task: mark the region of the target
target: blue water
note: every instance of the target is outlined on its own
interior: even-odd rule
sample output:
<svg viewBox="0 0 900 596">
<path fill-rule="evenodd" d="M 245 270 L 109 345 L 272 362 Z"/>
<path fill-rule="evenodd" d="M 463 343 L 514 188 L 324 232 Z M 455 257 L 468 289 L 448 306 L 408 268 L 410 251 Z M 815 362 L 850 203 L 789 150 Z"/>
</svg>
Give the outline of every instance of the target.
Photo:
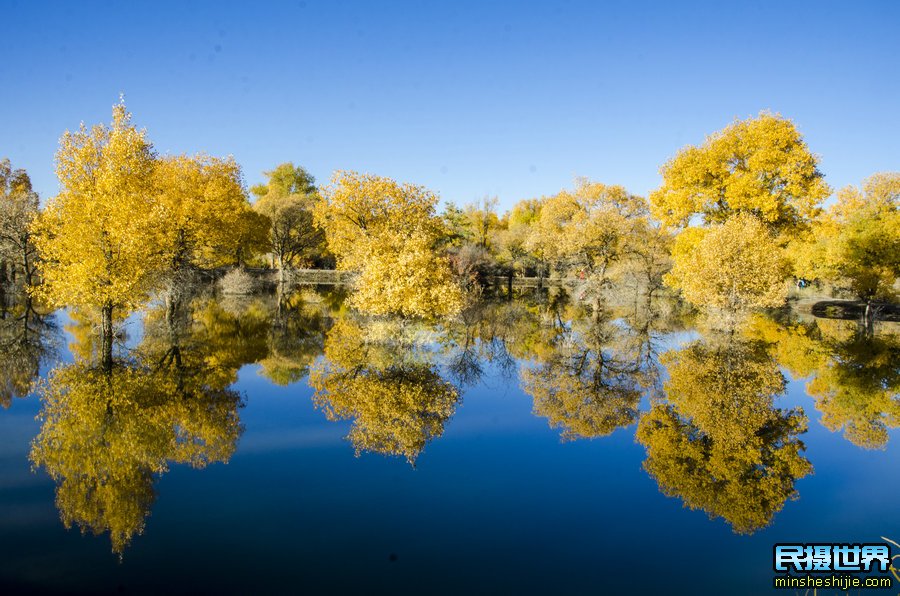
<svg viewBox="0 0 900 596">
<path fill-rule="evenodd" d="M 788 378 L 787 392 L 774 403 L 781 408 L 800 406 L 809 418 L 809 428 L 801 437 L 815 472 L 796 481 L 797 500 L 788 500 L 768 525 L 749 535 L 735 534 L 727 521 L 684 507 L 681 498 L 663 496 L 654 478 L 641 468 L 647 452 L 635 439 L 635 423 L 602 437 L 562 441 L 559 430 L 532 413 L 533 399 L 491 363 L 484 363 L 484 376 L 466 389 L 442 435 L 429 442 L 412 466 L 402 457 L 364 452 L 357 457 L 346 437 L 351 421 L 329 421 L 314 405 L 307 378 L 281 388 L 260 375 L 258 363 L 242 365 L 235 388 L 245 396 L 240 418 L 245 428 L 230 462 L 197 469 L 178 463 L 155 480 L 156 498 L 142 534 L 134 536 L 121 558 L 111 552 L 109 537 L 64 528 L 54 501 L 55 484 L 43 470 L 32 470 L 28 458 L 30 442 L 39 431 L 40 396 L 16 399 L 0 416 L 0 586 L 3 592 L 142 593 L 475 594 L 755 594 L 771 592 L 773 544 L 780 542 L 873 542 L 884 536 L 900 539 L 898 433 L 892 429 L 885 449 L 863 449 L 824 427 L 803 379 Z M 661 334 L 662 350 L 675 349 L 699 336 L 691 330 Z M 72 359 L 63 347 L 62 360 Z"/>
</svg>

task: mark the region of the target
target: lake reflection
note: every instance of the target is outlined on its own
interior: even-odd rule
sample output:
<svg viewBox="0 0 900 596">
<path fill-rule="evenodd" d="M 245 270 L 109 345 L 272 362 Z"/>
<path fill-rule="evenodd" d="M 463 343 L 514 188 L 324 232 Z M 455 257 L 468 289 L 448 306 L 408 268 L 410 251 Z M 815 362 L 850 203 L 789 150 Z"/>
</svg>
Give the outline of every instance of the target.
<svg viewBox="0 0 900 596">
<path fill-rule="evenodd" d="M 418 472 L 430 466 L 427 454 L 457 422 L 466 427 L 465 403 L 507 393 L 506 404 L 528 400 L 534 419 L 564 444 L 611 441 L 622 432 L 644 450 L 642 468 L 662 494 L 715 520 L 722 519 L 734 534 L 753 534 L 777 522 L 780 512 L 804 492 L 798 483 L 821 465 L 805 439 L 811 427 L 826 428 L 829 441 L 847 441 L 859 450 L 885 449 L 900 419 L 900 344 L 895 326 L 886 323 L 867 330 L 850 321 L 827 320 L 791 313 L 752 316 L 736 329 L 716 330 L 674 302 L 663 300 L 584 307 L 559 289 L 483 298 L 452 321 L 436 323 L 364 316 L 345 307 L 341 290 L 304 288 L 275 295 L 236 297 L 203 292 L 174 305 L 153 306 L 120 327 L 113 366 L 101 366 L 94 337 L 98 313 L 70 311 L 65 328 L 70 358 L 55 358 L 62 342 L 53 316 L 38 313 L 31 304 L 6 305 L 0 317 L 0 399 L 4 408 L 28 395 L 33 381 L 40 401 L 39 429 L 31 444 L 30 461 L 55 482 L 56 505 L 64 527 L 107 536 L 113 551 L 129 561 L 129 548 L 154 526 L 151 514 L 161 481 L 178 463 L 195 469 L 228 462 L 241 451 L 243 409 L 272 390 L 310 400 L 321 428 L 339 425 L 346 438 L 339 457 L 385 457 Z M 791 379 L 804 379 L 807 401 L 786 397 Z M 491 484 L 484 472 L 473 468 L 467 482 Z M 37 380 L 39 369 L 50 358 L 59 362 Z M 244 370 L 256 370 L 258 381 L 244 382 Z M 491 436 L 491 428 L 482 426 L 475 437 Z M 608 491 L 616 491 L 616 478 L 609 478 Z M 494 420 L 512 405 L 500 405 Z"/>
</svg>

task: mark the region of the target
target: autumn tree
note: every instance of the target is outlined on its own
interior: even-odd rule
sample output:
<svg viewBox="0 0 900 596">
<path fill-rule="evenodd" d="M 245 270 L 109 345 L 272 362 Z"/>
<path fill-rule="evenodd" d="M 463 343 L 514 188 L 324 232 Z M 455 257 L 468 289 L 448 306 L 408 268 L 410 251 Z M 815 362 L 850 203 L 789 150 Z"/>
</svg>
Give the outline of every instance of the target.
<svg viewBox="0 0 900 596">
<path fill-rule="evenodd" d="M 539 218 L 542 202 L 536 199 L 526 199 L 516 203 L 505 217 L 506 225 L 497 231 L 494 242 L 498 261 L 508 269 L 510 277 L 517 273 L 524 275 L 528 270 L 542 265 L 537 256 L 529 249 L 528 244 L 531 228 Z"/>
<path fill-rule="evenodd" d="M 26 171 L 22 169 L 12 169 L 9 159 L 2 159 L 0 163 L 0 283 L 4 282 L 7 274 L 13 278 L 19 270 L 24 276 L 26 287 L 32 286 L 37 266 L 37 257 L 32 235 L 32 226 L 39 214 L 39 202 L 37 193 L 33 191 L 31 181 Z M 6 263 L 10 264 L 10 271 L 6 272 Z"/>
<path fill-rule="evenodd" d="M 271 171 L 265 173 L 269 179 L 267 183 L 255 186 L 250 190 L 258 198 L 254 205 L 255 210 L 269 219 L 271 223 L 269 237 L 269 246 L 278 266 L 280 282 L 284 282 L 287 268 L 310 262 L 320 255 L 324 242 L 324 233 L 314 222 L 312 210 L 319 197 L 314 178 L 303 168 L 289 163 L 283 163 Z"/>
<path fill-rule="evenodd" d="M 463 212 L 468 224 L 468 228 L 471 232 L 471 240 L 477 245 L 484 249 L 488 248 L 489 239 L 491 235 L 491 230 L 498 226 L 497 206 L 499 201 L 497 197 L 486 197 L 466 206 Z"/>
<path fill-rule="evenodd" d="M 832 432 L 843 431 L 844 437 L 855 445 L 868 449 L 883 449 L 889 441 L 889 429 L 900 427 L 900 369 L 896 366 L 900 358 L 900 337 L 888 330 L 870 334 L 855 321 L 820 319 L 810 322 L 778 321 L 759 316 L 752 319 L 745 332 L 749 336 L 766 341 L 774 357 L 793 377 L 807 379 L 806 391 L 815 401 L 815 406 L 822 414 L 821 423 Z"/>
<path fill-rule="evenodd" d="M 56 334 L 57 328 L 52 319 L 46 312 L 38 312 L 33 306 L 29 297 L 25 297 L 21 302 L 14 304 L 9 308 L 4 305 L 0 306 L 0 407 L 8 408 L 14 398 L 20 398 L 28 396 L 39 376 L 41 365 L 50 360 L 56 351 Z"/>
<path fill-rule="evenodd" d="M 270 317 L 270 327 L 267 338 L 268 352 L 264 359 L 259 361 L 260 367 L 259 374 L 277 385 L 284 386 L 297 382 L 308 375 L 312 364 L 324 349 L 324 340 L 330 308 L 321 301 L 317 295 L 310 290 L 303 290 L 284 296 L 279 293 L 273 298 L 275 302 Z"/>
<path fill-rule="evenodd" d="M 189 267 L 210 268 L 234 263 L 241 244 L 241 230 L 253 226 L 249 221 L 251 210 L 243 186 L 240 166 L 231 158 L 217 158 L 204 155 L 190 156 L 162 157 L 156 162 L 155 170 L 158 201 L 166 217 L 164 250 L 171 270 L 176 271 Z"/>
<path fill-rule="evenodd" d="M 649 196 L 654 215 L 667 225 L 684 226 L 695 216 L 699 216 L 704 224 L 721 223 L 737 212 L 749 213 L 777 231 L 791 230 L 807 222 L 818 213 L 819 205 L 831 192 L 818 168 L 818 158 L 811 153 L 793 122 L 779 115 L 763 112 L 758 117 L 737 121 L 708 137 L 703 145 L 685 147 L 662 167 L 663 185 Z"/>
<path fill-rule="evenodd" d="M 630 193 L 623 186 L 602 184 L 579 178 L 573 191 L 564 191 L 542 200 L 538 215 L 534 220 L 526 247 L 584 282 L 585 289 L 596 302 L 600 300 L 599 291 L 613 279 L 613 268 L 627 259 L 632 241 L 647 223 L 647 207 L 644 199 Z"/>
<path fill-rule="evenodd" d="M 34 242 L 44 262 L 43 271 L 44 284 L 35 291 L 53 306 L 97 306 L 101 309 L 104 363 L 111 365 L 113 310 L 129 309 L 141 303 L 148 295 L 164 266 L 165 254 L 160 248 L 166 224 L 164 211 L 160 209 L 153 191 L 155 156 L 145 133 L 134 126 L 124 104 L 114 105 L 111 125 L 82 126 L 76 132 L 66 132 L 61 138 L 56 171 L 61 187 L 60 193 L 49 201 L 43 217 L 38 220 Z"/>
<path fill-rule="evenodd" d="M 705 510 L 710 517 L 723 517 L 737 533 L 751 533 L 767 525 L 788 499 L 796 498 L 795 481 L 809 474 L 813 468 L 801 454 L 805 447 L 798 437 L 806 430 L 807 420 L 802 410 L 783 410 L 774 407 L 774 398 L 783 394 L 786 381 L 762 345 L 727 338 L 719 342 L 696 341 L 681 350 L 664 353 L 662 359 L 670 378 L 664 385 L 667 401 L 657 402 L 640 418 L 636 439 L 648 450 L 644 468 L 655 478 L 664 494 L 682 499 L 686 508 Z"/>
<path fill-rule="evenodd" d="M 146 518 L 155 498 L 153 486 L 156 476 L 168 470 L 171 463 L 185 463 L 197 468 L 230 459 L 241 431 L 237 412 L 240 396 L 232 390 L 211 391 L 200 384 L 185 384 L 165 370 L 155 372 L 141 365 L 118 363 L 107 369 L 99 369 L 86 362 L 77 362 L 56 368 L 42 386 L 41 431 L 33 442 L 30 457 L 35 466 L 42 468 L 56 481 L 56 502 L 64 525 L 97 534 L 109 533 L 113 551 L 121 556 L 133 537 L 142 533 Z"/>
<path fill-rule="evenodd" d="M 324 358 L 313 367 L 308 381 L 314 390 L 313 401 L 330 420 L 351 419 L 353 423 L 348 437 L 358 454 L 364 451 L 405 457 L 412 465 L 429 442 L 443 433 L 445 423 L 454 413 L 459 397 L 459 391 L 455 386 L 442 378 L 436 366 L 430 362 L 421 342 L 411 341 L 405 335 L 402 321 L 366 322 L 343 316 L 327 333 Z"/>
<path fill-rule="evenodd" d="M 900 272 L 900 173 L 880 173 L 865 179 L 861 189 L 851 185 L 839 191 L 835 202 L 800 241 L 792 246 L 796 252 L 797 274 L 808 279 L 819 279 L 849 289 L 860 299 L 868 303 L 878 300 L 892 300 L 896 298 L 894 286 Z"/>
<path fill-rule="evenodd" d="M 735 308 L 775 304 L 782 280 L 776 278 L 778 255 L 792 235 L 806 228 L 820 210 L 819 205 L 831 192 L 818 168 L 818 159 L 809 150 L 799 131 L 791 121 L 778 115 L 763 113 L 757 117 L 737 121 L 707 138 L 702 146 L 687 146 L 662 167 L 663 185 L 650 195 L 652 213 L 665 225 L 684 229 L 673 250 L 674 270 L 667 283 L 684 292 L 681 282 L 695 280 L 684 296 L 699 305 Z M 704 226 L 724 226 L 707 239 L 695 228 Z M 725 242 L 727 232 L 748 234 L 748 238 L 733 237 L 740 247 Z M 718 269 L 718 259 L 725 259 L 732 265 L 724 271 Z M 749 218 L 755 219 L 759 225 L 751 224 Z M 717 272 L 713 279 L 702 279 Z M 747 284 L 758 275 L 759 281 Z M 701 264 L 703 271 L 694 271 Z"/>
<path fill-rule="evenodd" d="M 401 184 L 387 178 L 352 172 L 337 172 L 314 212 L 316 223 L 325 230 L 329 249 L 336 255 L 339 269 L 359 272 L 351 302 L 362 310 L 375 314 L 400 314 L 406 316 L 430 317 L 452 315 L 460 310 L 462 303 L 461 291 L 454 281 L 447 260 L 436 252 L 436 246 L 443 232 L 442 222 L 435 214 L 437 196 L 421 186 Z"/>
<path fill-rule="evenodd" d="M 561 429 L 563 439 L 590 438 L 608 435 L 619 428 L 627 426 L 638 419 L 638 407 L 642 393 L 638 380 L 639 367 L 635 361 L 611 345 L 624 334 L 607 320 L 580 318 L 573 328 L 556 337 L 547 356 L 534 366 L 523 368 L 520 374 L 523 391 L 532 396 L 534 414 L 547 418 L 551 427 Z"/>
<path fill-rule="evenodd" d="M 730 311 L 738 311 L 754 307 L 772 307 L 782 304 L 786 296 L 785 278 L 788 270 L 783 254 L 776 246 L 769 230 L 754 216 L 744 213 L 737 213 L 720 224 L 714 224 L 707 228 L 689 228 L 680 233 L 675 241 L 672 254 L 674 265 L 670 273 L 664 278 L 669 285 L 680 289 L 684 298 L 693 304 Z"/>
</svg>

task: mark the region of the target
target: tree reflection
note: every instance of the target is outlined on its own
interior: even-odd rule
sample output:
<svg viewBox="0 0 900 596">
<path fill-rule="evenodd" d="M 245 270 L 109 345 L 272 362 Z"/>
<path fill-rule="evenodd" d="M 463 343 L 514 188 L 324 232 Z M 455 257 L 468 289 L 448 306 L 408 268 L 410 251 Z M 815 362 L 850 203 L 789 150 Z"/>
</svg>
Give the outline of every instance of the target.
<svg viewBox="0 0 900 596">
<path fill-rule="evenodd" d="M 267 337 L 268 354 L 260 362 L 260 374 L 278 386 L 287 386 L 306 377 L 313 362 L 324 351 L 324 336 L 330 308 L 327 302 L 318 294 L 309 290 L 297 291 L 287 296 L 281 295 L 280 288 L 276 298 Z"/>
<path fill-rule="evenodd" d="M 773 353 L 780 363 L 795 377 L 811 377 L 806 386 L 808 394 L 816 399 L 816 408 L 823 413 L 822 424 L 834 432 L 843 429 L 844 437 L 855 445 L 869 449 L 884 448 L 889 440 L 888 429 L 900 427 L 900 337 L 885 327 L 880 333 L 870 333 L 864 326 L 852 321 L 818 319 L 810 322 L 785 321 L 758 318 L 753 320 L 750 332 L 770 342 Z"/>
<path fill-rule="evenodd" d="M 658 363 L 656 358 L 658 334 L 656 328 L 665 326 L 666 319 L 654 308 L 639 316 L 627 309 L 621 319 L 615 309 L 598 301 L 588 313 L 573 306 L 549 319 L 552 323 L 546 346 L 533 352 L 532 359 L 536 364 L 521 371 L 522 389 L 534 399 L 534 413 L 547 418 L 551 427 L 560 428 L 564 440 L 604 436 L 637 421 L 639 401 L 645 391 L 652 391 L 658 384 Z"/>
<path fill-rule="evenodd" d="M 9 305 L 3 304 L 3 296 L 0 294 L 0 407 L 9 408 L 13 398 L 21 398 L 28 395 L 38 377 L 40 366 L 53 356 L 56 350 L 56 326 L 51 316 L 38 312 L 30 299 L 25 299 L 20 303 Z"/>
<path fill-rule="evenodd" d="M 313 399 L 329 420 L 352 419 L 353 423 L 348 437 L 358 454 L 364 451 L 403 456 L 412 464 L 430 441 L 443 433 L 444 425 L 454 412 L 459 398 L 459 390 L 451 383 L 442 378 L 428 348 L 431 337 L 428 331 L 398 319 L 360 320 L 346 316 L 338 319 L 328 333 L 325 343 L 324 358 L 313 367 L 308 380 L 315 391 Z"/>
<path fill-rule="evenodd" d="M 35 466 L 44 468 L 57 483 L 56 500 L 65 527 L 78 526 L 83 531 L 110 535 L 113 551 L 121 555 L 134 535 L 141 533 L 153 502 L 155 477 L 167 471 L 171 463 L 183 463 L 199 469 L 213 462 L 228 462 L 242 431 L 238 414 L 241 403 L 240 394 L 228 388 L 235 373 L 231 362 L 219 367 L 218 347 L 200 340 L 210 329 L 191 327 L 190 320 L 168 317 L 162 310 L 148 312 L 144 339 L 130 360 L 117 359 L 109 366 L 96 366 L 96 360 L 76 358 L 75 363 L 57 367 L 40 386 L 42 430 L 34 440 L 30 457 Z"/>
<path fill-rule="evenodd" d="M 773 407 L 774 398 L 784 393 L 785 380 L 763 344 L 745 342 L 729 336 L 718 343 L 697 341 L 680 350 L 666 353 L 661 357 L 670 375 L 664 386 L 669 402 L 657 401 L 640 419 L 636 438 L 647 450 L 644 469 L 655 478 L 664 494 L 682 499 L 686 507 L 704 510 L 712 517 L 723 517 L 737 533 L 751 533 L 767 525 L 788 499 L 796 497 L 795 481 L 811 473 L 813 467 L 801 454 L 805 446 L 798 438 L 807 428 L 807 419 L 802 410 L 784 410 Z"/>
</svg>

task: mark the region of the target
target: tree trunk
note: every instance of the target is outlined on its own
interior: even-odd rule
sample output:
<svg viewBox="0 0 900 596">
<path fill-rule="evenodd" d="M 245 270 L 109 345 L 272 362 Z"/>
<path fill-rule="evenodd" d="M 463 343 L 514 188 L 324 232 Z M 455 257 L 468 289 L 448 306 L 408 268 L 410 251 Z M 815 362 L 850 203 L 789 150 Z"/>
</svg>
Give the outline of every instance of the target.
<svg viewBox="0 0 900 596">
<path fill-rule="evenodd" d="M 179 301 L 177 295 L 177 290 L 171 287 L 165 296 L 165 305 L 166 307 L 165 320 L 169 328 L 174 328 L 175 318 L 179 304 Z"/>
<path fill-rule="evenodd" d="M 875 314 L 872 308 L 871 302 L 867 300 L 863 318 L 865 335 L 866 338 L 870 338 L 874 336 L 874 324 Z"/>
<path fill-rule="evenodd" d="M 23 263 L 26 285 L 26 287 L 31 287 L 32 283 L 32 274 L 31 267 L 28 256 L 28 245 L 26 240 L 23 249 Z"/>
<path fill-rule="evenodd" d="M 113 325 L 112 321 L 113 313 L 113 309 L 112 305 L 108 304 L 101 307 L 101 364 L 104 370 L 108 372 L 112 370 Z"/>
</svg>

